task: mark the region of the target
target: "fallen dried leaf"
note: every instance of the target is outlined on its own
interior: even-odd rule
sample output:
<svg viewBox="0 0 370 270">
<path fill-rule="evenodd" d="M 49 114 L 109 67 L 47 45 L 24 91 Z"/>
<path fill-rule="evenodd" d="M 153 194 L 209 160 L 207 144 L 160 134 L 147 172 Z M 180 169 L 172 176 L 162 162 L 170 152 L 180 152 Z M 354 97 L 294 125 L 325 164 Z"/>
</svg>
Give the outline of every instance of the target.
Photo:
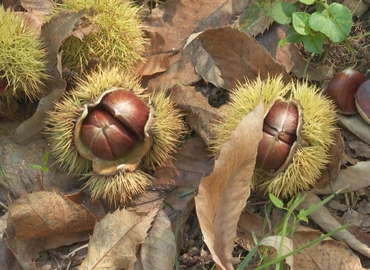
<svg viewBox="0 0 370 270">
<path fill-rule="evenodd" d="M 159 33 L 155 33 L 147 31 L 146 30 L 145 35 L 148 40 L 144 51 L 145 51 L 144 59 L 139 61 L 136 66 L 134 73 L 138 76 L 147 76 L 166 71 L 170 67 L 169 60 L 169 52 L 164 52 L 163 47 L 164 49 L 165 41 Z"/>
<path fill-rule="evenodd" d="M 176 85 L 170 89 L 171 93 L 171 98 L 173 102 L 187 113 L 187 118 L 189 126 L 204 140 L 207 145 L 209 145 L 210 141 L 214 136 L 212 133 L 211 125 L 210 124 L 215 122 L 219 117 L 219 110 L 216 109 L 210 106 L 207 100 L 201 93 L 197 92 L 193 86 L 186 86 Z"/>
<path fill-rule="evenodd" d="M 311 219 L 326 232 L 329 232 L 342 226 L 331 214 L 328 209 L 324 206 L 322 206 L 309 215 L 310 219 Z M 332 236 L 333 238 L 343 242 L 353 249 L 357 251 L 365 256 L 370 258 L 370 249 L 367 245 L 362 243 L 360 238 L 358 239 L 346 229 L 337 233 Z M 304 200 L 300 206 L 301 208 L 308 209 L 311 205 L 315 205 L 321 202 L 320 198 L 311 192 L 308 192 Z M 333 257 L 341 257 L 336 259 L 342 260 L 342 256 L 334 255 Z M 350 266 L 352 264 L 345 263 L 344 265 Z M 331 249 L 325 249 L 328 251 Z M 304 267 L 300 269 L 305 269 Z M 329 255 L 331 255 L 329 251 Z"/>
<path fill-rule="evenodd" d="M 246 78 L 253 80 L 259 76 L 263 79 L 268 77 L 268 73 L 271 76 L 277 76 L 283 73 L 283 80 L 288 83 L 292 78 L 284 71 L 280 65 L 276 63 L 269 53 L 253 38 L 252 38 L 245 33 L 237 29 L 231 28 L 219 28 L 207 30 L 196 37 L 188 46 L 192 46 L 193 50 L 192 57 L 192 62 L 196 71 L 206 82 L 210 82 L 219 88 L 230 89 L 234 88 L 238 82 L 243 83 Z"/>
<path fill-rule="evenodd" d="M 281 240 L 283 243 L 281 254 L 283 256 L 293 251 L 293 241 L 290 239 L 286 237 L 276 236 L 269 236 L 267 237 L 262 239 L 259 243 L 260 245 L 267 246 L 275 248 L 276 252 L 280 249 Z M 293 257 L 290 256 L 285 259 L 285 263 L 288 264 L 293 270 Z"/>
<path fill-rule="evenodd" d="M 102 220 L 96 223 L 93 234 L 89 243 L 88 253 L 85 260 L 80 267 L 81 270 L 88 269 L 131 269 L 137 259 L 137 252 L 140 244 L 144 243 L 147 236 L 147 233 L 158 211 L 160 202 L 161 201 L 154 203 L 152 209 L 147 212 L 141 212 L 123 209 L 119 209 L 112 213 L 107 214 Z"/>
<path fill-rule="evenodd" d="M 175 237 L 172 231 L 171 227 L 171 223 L 168 217 L 164 211 L 160 210 L 157 215 L 154 221 L 153 225 L 150 229 L 147 237 L 144 244 L 140 247 L 140 255 L 139 259 L 135 264 L 135 269 L 171 269 L 174 267 L 177 249 L 176 248 Z"/>
<path fill-rule="evenodd" d="M 251 178 L 253 174 L 256 158 L 258 145 L 262 137 L 263 109 L 262 102 L 251 113 L 244 117 L 232 134 L 230 138 L 223 146 L 219 157 L 216 161 L 213 172 L 208 176 L 202 179 L 199 188 L 195 201 L 197 213 L 204 240 L 212 255 L 214 261 L 223 269 L 232 269 L 231 259 L 231 255 L 233 248 L 233 242 L 236 235 L 237 223 L 250 193 Z"/>
<path fill-rule="evenodd" d="M 337 178 L 332 181 L 332 184 L 321 189 L 318 188 L 311 191 L 316 194 L 332 194 L 333 192 L 340 193 L 346 193 L 355 191 L 360 190 L 369 186 L 370 184 L 369 171 L 370 173 L 370 162 L 358 162 L 356 165 L 348 167 L 348 168 L 340 170 Z"/>
<path fill-rule="evenodd" d="M 342 242 L 328 238 L 314 245 L 313 245 L 294 255 L 294 265 L 295 269 L 332 269 L 355 270 L 359 270 L 364 269 L 361 264 L 360 259 Z M 294 234 L 294 250 L 318 238 L 323 234 L 319 231 L 301 226 L 299 226 Z"/>
<path fill-rule="evenodd" d="M 58 191 L 51 192 L 41 191 L 23 196 L 11 204 L 9 209 L 8 226 L 8 230 L 14 230 L 15 233 L 13 237 L 20 239 L 39 238 L 54 235 L 59 235 L 90 230 L 93 229 L 96 219 L 88 209 L 84 206 L 73 202 Z"/>
<path fill-rule="evenodd" d="M 365 142 L 370 145 L 370 125 L 364 121 L 360 115 L 347 115 L 337 114 L 337 118 L 339 119 L 339 124 L 350 131 L 361 139 Z"/>
<path fill-rule="evenodd" d="M 15 132 L 12 140 L 17 143 L 25 145 L 37 139 L 41 138 L 41 132 L 45 126 L 44 120 L 46 116 L 46 111 L 54 109 L 54 103 L 60 99 L 65 89 L 66 84 L 61 75 L 61 55 L 59 51 L 62 43 L 66 38 L 70 36 L 75 25 L 82 16 L 81 13 L 62 12 L 42 27 L 41 37 L 46 45 L 47 55 L 47 71 L 51 78 L 46 82 L 45 91 L 45 96 L 40 101 L 37 110 L 33 116 L 29 119 L 20 124 L 20 125 Z"/>
</svg>

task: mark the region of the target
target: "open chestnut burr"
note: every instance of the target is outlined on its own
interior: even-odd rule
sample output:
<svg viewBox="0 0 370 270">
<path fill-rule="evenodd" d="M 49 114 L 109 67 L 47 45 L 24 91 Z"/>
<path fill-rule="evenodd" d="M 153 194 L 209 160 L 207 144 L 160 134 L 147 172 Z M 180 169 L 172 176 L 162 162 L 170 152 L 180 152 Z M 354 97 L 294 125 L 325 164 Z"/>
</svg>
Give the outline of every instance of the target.
<svg viewBox="0 0 370 270">
<path fill-rule="evenodd" d="M 243 117 L 251 112 L 258 104 L 262 100 L 265 110 L 265 115 L 263 125 L 263 135 L 257 149 L 256 164 L 252 180 L 252 186 L 257 192 L 270 193 L 282 198 L 286 198 L 296 195 L 298 192 L 308 190 L 314 187 L 320 178 L 330 159 L 329 150 L 334 142 L 333 136 L 337 130 L 335 108 L 333 102 L 321 94 L 321 90 L 306 83 L 292 83 L 284 84 L 281 77 L 269 77 L 263 80 L 259 77 L 254 81 L 247 81 L 233 89 L 230 95 L 230 102 L 224 110 L 219 122 L 213 126 L 214 137 L 211 145 L 211 149 L 217 158 L 224 143 L 230 138 L 231 134 Z"/>
<path fill-rule="evenodd" d="M 86 181 L 84 188 L 90 192 L 92 200 L 103 199 L 113 205 L 125 205 L 144 192 L 151 183 L 151 173 L 159 166 L 163 166 L 176 149 L 181 138 L 185 132 L 185 127 L 180 110 L 176 108 L 164 91 L 153 94 L 146 94 L 135 77 L 130 73 L 125 73 L 116 68 L 101 69 L 88 75 L 85 80 L 79 81 L 75 89 L 64 95 L 60 102 L 55 105 L 55 110 L 48 113 L 46 120 L 48 140 L 53 154 L 62 169 L 79 176 Z"/>
</svg>

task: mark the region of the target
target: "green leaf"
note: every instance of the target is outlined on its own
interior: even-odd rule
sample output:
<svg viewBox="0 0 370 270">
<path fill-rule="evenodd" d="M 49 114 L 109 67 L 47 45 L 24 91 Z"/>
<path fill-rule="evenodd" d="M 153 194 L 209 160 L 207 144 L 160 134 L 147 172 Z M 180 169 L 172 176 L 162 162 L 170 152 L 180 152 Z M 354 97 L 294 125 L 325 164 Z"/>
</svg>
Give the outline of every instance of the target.
<svg viewBox="0 0 370 270">
<path fill-rule="evenodd" d="M 43 164 L 46 165 L 49 157 L 49 152 L 46 152 L 43 157 Z"/>
<path fill-rule="evenodd" d="M 316 31 L 320 32 L 324 34 L 328 37 L 334 42 L 340 42 L 344 40 L 349 34 L 353 23 L 351 13 L 347 7 L 343 5 L 336 3 L 332 3 L 329 7 L 321 12 L 316 12 L 311 15 L 309 19 L 309 24 L 312 29 Z"/>
<path fill-rule="evenodd" d="M 304 38 L 303 43 L 306 50 L 312 53 L 321 54 L 323 50 L 323 46 L 325 41 L 325 35 L 321 33 L 311 33 L 310 35 L 304 36 Z"/>
<path fill-rule="evenodd" d="M 294 4 L 282 2 L 277 2 L 272 8 L 270 14 L 270 16 L 272 16 L 274 20 L 280 24 L 287 24 L 291 22 L 292 20 L 292 14 L 297 11 L 297 8 Z"/>
<path fill-rule="evenodd" d="M 29 168 L 33 169 L 42 170 L 42 166 L 34 164 L 33 164 L 29 166 L 31 167 Z"/>
<path fill-rule="evenodd" d="M 293 26 L 296 32 L 302 35 L 306 35 L 310 34 L 311 30 L 310 26 L 308 21 L 309 21 L 310 14 L 309 14 L 305 12 L 294 12 L 292 16 Z"/>
<path fill-rule="evenodd" d="M 269 192 L 269 197 L 271 201 L 277 208 L 284 209 L 284 205 L 282 201 L 274 195 L 270 193 Z"/>
<path fill-rule="evenodd" d="M 300 0 L 300 2 L 306 4 L 307 5 L 311 5 L 315 3 L 315 0 Z"/>
<path fill-rule="evenodd" d="M 303 214 L 302 216 L 300 212 L 297 216 L 297 217 L 300 221 L 304 221 L 308 223 L 308 217 L 304 215 Z"/>
<path fill-rule="evenodd" d="M 287 42 L 291 42 L 296 43 L 303 42 L 304 38 L 304 36 L 300 34 L 299 34 L 295 31 L 293 27 L 290 27 L 287 31 L 286 36 Z"/>
</svg>

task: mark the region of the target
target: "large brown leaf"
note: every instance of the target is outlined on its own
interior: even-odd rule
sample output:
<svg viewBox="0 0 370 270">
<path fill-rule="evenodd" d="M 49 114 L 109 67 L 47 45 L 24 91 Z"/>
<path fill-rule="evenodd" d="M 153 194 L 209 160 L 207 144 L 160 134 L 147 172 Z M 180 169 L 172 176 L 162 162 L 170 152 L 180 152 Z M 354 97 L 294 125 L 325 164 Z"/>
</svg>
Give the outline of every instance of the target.
<svg viewBox="0 0 370 270">
<path fill-rule="evenodd" d="M 82 16 L 82 13 L 61 12 L 57 17 L 55 17 L 42 27 L 41 36 L 42 40 L 46 47 L 47 72 L 50 76 L 49 80 L 45 83 L 45 96 L 40 101 L 37 109 L 33 116 L 19 125 L 13 137 L 13 141 L 20 144 L 27 144 L 37 139 L 41 138 L 41 132 L 45 126 L 44 120 L 46 116 L 46 111 L 54 109 L 54 103 L 60 99 L 66 87 L 66 82 L 62 79 L 61 58 L 60 48 L 64 40 L 71 35 L 75 25 Z"/>
<path fill-rule="evenodd" d="M 164 211 L 160 210 L 157 215 L 149 232 L 144 244 L 141 246 L 140 251 L 139 260 L 135 264 L 135 270 L 146 269 L 144 270 L 157 269 L 172 269 L 174 265 L 177 251 L 176 249 L 175 238 L 174 234 L 171 228 L 171 223 L 168 217 Z"/>
<path fill-rule="evenodd" d="M 295 269 L 324 269 L 359 270 L 364 269 L 359 258 L 343 243 L 330 238 L 328 238 L 294 255 L 294 265 Z M 294 250 L 318 238 L 323 234 L 319 231 L 301 226 L 299 226 L 294 234 Z"/>
<path fill-rule="evenodd" d="M 140 245 L 145 242 L 150 227 L 158 211 L 161 201 L 154 202 L 150 210 L 144 211 L 136 211 L 123 209 L 121 210 L 117 210 L 111 214 L 107 214 L 101 221 L 96 223 L 93 234 L 89 243 L 89 247 L 87 256 L 80 268 L 81 270 L 88 269 L 130 269 L 134 264 L 137 259 L 137 252 Z"/>
<path fill-rule="evenodd" d="M 246 78 L 253 80 L 259 76 L 267 79 L 267 75 L 276 76 L 283 74 L 283 80 L 289 83 L 290 77 L 262 46 L 245 33 L 237 29 L 226 27 L 228 28 L 222 28 L 206 30 L 195 38 L 191 43 L 193 50 L 192 62 L 196 71 L 205 81 L 210 82 L 219 88 L 230 89 L 234 87 L 238 82 L 243 83 Z"/>
<path fill-rule="evenodd" d="M 42 191 L 23 196 L 10 205 L 8 221 L 8 229 L 12 229 L 15 233 L 14 236 L 18 239 L 40 238 L 55 235 L 61 235 L 76 232 L 84 231 L 93 229 L 96 219 L 92 213 L 83 205 L 77 204 L 72 201 L 58 191 L 50 192 Z"/>
<path fill-rule="evenodd" d="M 215 123 L 215 122 L 219 117 L 220 111 L 210 106 L 207 100 L 201 93 L 197 92 L 193 86 L 186 86 L 176 85 L 171 88 L 171 99 L 182 109 L 187 112 L 187 119 L 189 126 L 202 138 L 208 146 L 210 141 L 214 136 L 211 127 L 211 123 Z"/>
<path fill-rule="evenodd" d="M 252 112 L 243 118 L 237 127 L 233 132 L 229 140 L 223 146 L 219 158 L 216 160 L 213 172 L 208 176 L 202 179 L 199 188 L 198 194 L 195 198 L 196 209 L 204 240 L 211 253 L 214 260 L 218 265 L 224 269 L 232 269 L 231 259 L 231 255 L 233 248 L 233 242 L 236 236 L 237 224 L 241 213 L 245 205 L 250 193 L 251 178 L 253 174 L 256 158 L 258 145 L 262 137 L 262 125 L 264 112 L 262 102 Z"/>
</svg>

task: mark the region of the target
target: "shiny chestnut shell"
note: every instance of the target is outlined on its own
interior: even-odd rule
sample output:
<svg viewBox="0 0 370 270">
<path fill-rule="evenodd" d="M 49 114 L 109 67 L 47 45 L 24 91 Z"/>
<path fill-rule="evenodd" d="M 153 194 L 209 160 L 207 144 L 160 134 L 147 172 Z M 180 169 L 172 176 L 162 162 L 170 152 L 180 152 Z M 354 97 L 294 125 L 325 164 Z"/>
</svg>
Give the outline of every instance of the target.
<svg viewBox="0 0 370 270">
<path fill-rule="evenodd" d="M 360 86 L 357 91 L 355 95 L 355 99 L 357 108 L 360 114 L 365 121 L 370 124 L 370 80 L 368 80 L 363 83 Z"/>
<path fill-rule="evenodd" d="M 134 94 L 128 91 L 120 90 L 108 94 L 102 99 L 101 104 L 98 108 L 93 108 L 88 114 L 84 120 L 81 130 L 82 137 L 85 143 L 96 157 L 106 160 L 114 160 L 123 157 L 131 152 L 139 140 L 143 140 L 145 136 L 144 132 L 144 128 L 149 116 L 149 109 L 145 103 Z"/>
<path fill-rule="evenodd" d="M 300 107 L 296 102 L 290 101 L 277 100 L 273 104 L 265 117 L 263 127 L 263 137 L 258 147 L 258 151 L 256 165 L 265 171 L 271 174 L 275 174 L 285 169 L 286 166 L 290 161 L 293 155 L 292 154 L 295 150 L 299 133 L 302 124 Z"/>
<path fill-rule="evenodd" d="M 355 94 L 359 86 L 366 80 L 363 74 L 360 72 L 351 68 L 347 68 L 341 72 L 337 73 L 330 81 L 327 88 L 327 95 L 333 100 L 337 107 L 339 111 L 344 114 L 353 114 L 357 112 L 355 101 Z"/>
<path fill-rule="evenodd" d="M 96 157 L 107 160 L 113 160 L 123 156 L 131 151 L 135 144 L 137 139 L 135 134 L 118 120 L 104 110 L 94 110 L 86 117 L 81 130 L 83 139 Z"/>
</svg>

